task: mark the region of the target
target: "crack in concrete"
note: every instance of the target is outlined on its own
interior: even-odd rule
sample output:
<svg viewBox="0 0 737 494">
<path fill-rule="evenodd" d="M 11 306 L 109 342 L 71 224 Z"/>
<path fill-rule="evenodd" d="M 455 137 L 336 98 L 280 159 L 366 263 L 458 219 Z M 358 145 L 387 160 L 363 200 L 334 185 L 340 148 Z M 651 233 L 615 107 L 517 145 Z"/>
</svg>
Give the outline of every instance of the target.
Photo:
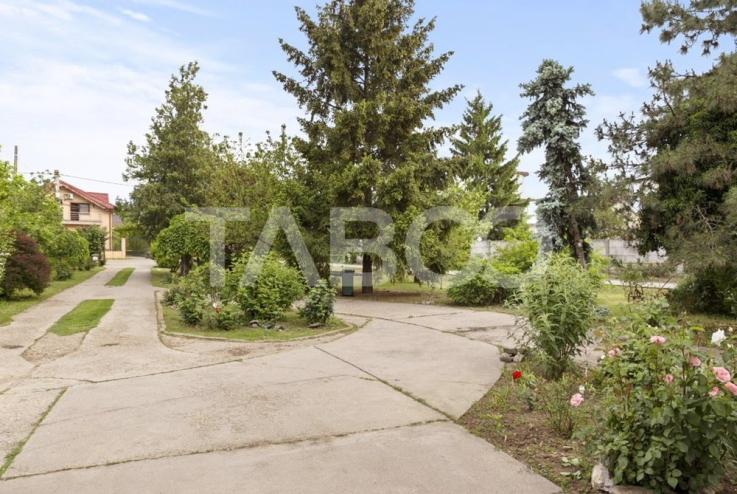
<svg viewBox="0 0 737 494">
<path fill-rule="evenodd" d="M 315 346 L 315 348 L 328 355 L 344 363 L 353 367 L 370 376 L 379 382 L 406 396 L 416 402 L 444 416 L 451 421 L 455 421 L 455 418 L 443 411 L 431 405 L 423 399 L 414 395 L 408 391 L 398 386 L 393 384 L 382 378 L 353 363 L 338 356 L 322 348 Z"/>
<path fill-rule="evenodd" d="M 422 426 L 431 424 L 449 422 L 445 419 L 434 419 L 387 427 L 364 429 L 356 431 L 320 436 L 311 436 L 280 441 L 262 441 L 222 448 L 215 448 L 177 453 L 134 458 L 97 464 L 66 468 L 0 478 L 0 483 L 18 479 L 43 476 L 70 471 L 85 470 L 139 462 L 199 455 L 221 452 L 230 452 L 275 446 L 305 444 L 314 443 L 347 437 L 405 428 Z"/>
<path fill-rule="evenodd" d="M 63 388 L 47 408 L 40 416 L 38 420 L 34 423 L 28 435 L 23 439 L 17 443 L 4 459 L 4 463 L 0 467 L 0 481 L 12 465 L 12 464 L 15 459 L 23 450 L 25 446 L 42 423 L 54 407 L 66 392 L 68 388 Z"/>
</svg>

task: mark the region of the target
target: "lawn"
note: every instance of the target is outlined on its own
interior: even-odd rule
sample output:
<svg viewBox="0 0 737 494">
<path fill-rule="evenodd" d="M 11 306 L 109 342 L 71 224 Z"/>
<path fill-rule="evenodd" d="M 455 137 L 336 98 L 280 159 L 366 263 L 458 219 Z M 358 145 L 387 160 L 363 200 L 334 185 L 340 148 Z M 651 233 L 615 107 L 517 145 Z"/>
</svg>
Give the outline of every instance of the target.
<svg viewBox="0 0 737 494">
<path fill-rule="evenodd" d="M 154 287 L 161 288 L 167 288 L 170 286 L 171 278 L 171 272 L 168 268 L 164 268 L 154 267 L 151 271 L 151 282 Z"/>
<path fill-rule="evenodd" d="M 70 279 L 61 281 L 53 281 L 41 295 L 36 295 L 30 291 L 20 292 L 16 294 L 9 300 L 0 300 L 0 326 L 9 324 L 14 316 L 51 297 L 90 278 L 104 269 L 101 266 L 87 271 L 75 271 Z"/>
<path fill-rule="evenodd" d="M 249 326 L 239 327 L 228 331 L 211 329 L 201 326 L 193 326 L 185 324 L 176 310 L 168 306 L 162 306 L 165 323 L 167 332 L 199 336 L 224 338 L 243 341 L 287 341 L 307 337 L 318 336 L 329 332 L 354 329 L 350 325 L 339 319 L 334 317 L 324 326 L 317 328 L 309 328 L 307 322 L 299 317 L 295 311 L 288 312 L 282 320 L 275 323 L 284 327 L 282 330 L 266 329 L 259 327 L 253 328 Z"/>
<path fill-rule="evenodd" d="M 63 316 L 51 327 L 49 331 L 61 336 L 71 335 L 80 332 L 87 331 L 96 327 L 102 318 L 112 307 L 114 299 L 92 299 L 83 301 L 72 310 Z"/>
<path fill-rule="evenodd" d="M 620 317 L 627 315 L 628 309 L 626 294 L 624 287 L 610 285 L 605 283 L 599 291 L 597 302 L 601 305 L 607 307 L 613 316 Z M 729 317 L 711 314 L 700 314 L 684 313 L 680 318 L 692 325 L 701 326 L 707 330 L 710 330 L 727 327 L 737 327 L 737 320 Z M 657 295 L 660 290 L 652 289 L 645 289 L 646 295 Z"/>
<path fill-rule="evenodd" d="M 115 274 L 111 280 L 106 283 L 106 286 L 115 287 L 119 287 L 125 285 L 129 278 L 132 274 L 136 268 L 124 268 L 119 271 Z"/>
</svg>

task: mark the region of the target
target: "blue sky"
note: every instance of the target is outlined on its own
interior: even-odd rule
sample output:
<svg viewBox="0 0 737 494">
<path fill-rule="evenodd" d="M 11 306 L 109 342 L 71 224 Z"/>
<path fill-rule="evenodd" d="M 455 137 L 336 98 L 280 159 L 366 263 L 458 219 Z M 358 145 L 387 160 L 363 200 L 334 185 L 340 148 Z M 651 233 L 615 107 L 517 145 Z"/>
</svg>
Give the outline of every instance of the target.
<svg viewBox="0 0 737 494">
<path fill-rule="evenodd" d="M 304 43 L 292 8 L 296 3 L 312 11 L 316 2 L 229 0 L 199 2 L 192 0 L 0 0 L 0 159 L 12 160 L 12 145 L 19 144 L 22 172 L 58 168 L 63 174 L 121 183 L 127 141 L 142 142 L 155 107 L 161 102 L 170 74 L 187 61 L 198 60 L 202 67 L 200 80 L 210 95 L 205 127 L 210 131 L 231 136 L 242 130 L 252 143 L 262 138 L 265 130 L 276 131 L 283 122 L 295 133 L 298 107 L 271 77 L 272 69 L 293 72 L 277 44 L 280 36 L 295 44 Z M 480 90 L 504 116 L 503 123 L 512 153 L 520 133 L 519 118 L 526 104 L 519 96 L 519 83 L 531 79 L 542 58 L 553 58 L 576 68 L 575 81 L 591 82 L 597 95 L 586 100 L 592 128 L 606 117 L 637 109 L 650 93 L 646 78 L 647 68 L 659 60 L 672 59 L 678 68 L 703 70 L 713 62 L 697 53 L 681 56 L 676 45 L 661 45 L 655 34 L 640 35 L 639 0 L 522 0 L 466 1 L 417 0 L 417 15 L 437 18 L 437 28 L 432 38 L 438 51 L 452 50 L 456 53 L 435 85 L 465 84 L 464 94 L 437 115 L 438 124 L 458 122 L 467 97 Z M 114 196 L 125 196 L 131 186 L 69 180 L 84 188 L 109 192 Z M 585 153 L 604 157 L 605 144 L 597 142 L 590 131 L 581 139 Z M 533 174 L 522 184 L 525 195 L 539 198 L 546 190 Z M 539 152 L 522 157 L 522 168 L 533 173 L 542 159 Z"/>
</svg>

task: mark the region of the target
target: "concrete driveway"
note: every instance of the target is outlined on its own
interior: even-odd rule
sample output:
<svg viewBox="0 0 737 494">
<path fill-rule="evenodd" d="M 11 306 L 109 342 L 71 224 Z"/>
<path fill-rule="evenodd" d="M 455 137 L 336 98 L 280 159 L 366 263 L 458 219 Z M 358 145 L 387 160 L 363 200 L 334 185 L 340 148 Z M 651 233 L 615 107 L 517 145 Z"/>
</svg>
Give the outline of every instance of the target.
<svg viewBox="0 0 737 494">
<path fill-rule="evenodd" d="M 124 493 L 283 492 L 556 493 L 559 488 L 454 423 L 500 376 L 497 343 L 503 343 L 513 319 L 508 315 L 443 307 L 340 300 L 337 309 L 348 320 L 363 325 L 358 331 L 333 341 L 322 339 L 251 352 L 247 345 L 239 352 L 208 351 L 206 341 L 190 346 L 164 345 L 158 335 L 149 260 L 112 261 L 105 272 L 31 309 L 0 330 L 0 454 L 9 458 L 0 485 L 0 493 Z M 47 349 L 59 343 L 47 338 L 45 329 L 84 298 L 115 298 L 115 304 L 98 328 L 57 354 Z M 118 269 L 131 265 L 137 269 L 124 287 L 110 288 L 103 285 Z"/>
</svg>

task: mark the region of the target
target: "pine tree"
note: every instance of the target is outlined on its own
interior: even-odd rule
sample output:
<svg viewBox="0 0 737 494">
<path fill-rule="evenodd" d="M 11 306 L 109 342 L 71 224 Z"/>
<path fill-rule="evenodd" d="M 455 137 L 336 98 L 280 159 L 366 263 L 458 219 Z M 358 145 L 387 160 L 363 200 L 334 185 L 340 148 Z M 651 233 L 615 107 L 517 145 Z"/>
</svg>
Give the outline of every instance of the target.
<svg viewBox="0 0 737 494">
<path fill-rule="evenodd" d="M 307 38 L 308 49 L 304 52 L 280 39 L 280 44 L 288 59 L 298 67 L 300 80 L 275 71 L 275 78 L 294 96 L 306 114 L 299 121 L 306 138 L 296 140 L 295 145 L 308 161 L 310 187 L 316 191 L 313 207 L 307 208 L 309 216 L 301 219 L 311 232 L 320 232 L 323 245 L 329 239 L 325 221 L 328 206 L 360 206 L 380 208 L 392 215 L 402 214 L 414 206 L 422 206 L 428 192 L 444 187 L 449 179 L 449 173 L 443 162 L 435 158 L 435 149 L 450 133 L 452 129 L 427 127 L 426 122 L 433 119 L 435 112 L 454 97 L 462 87 L 457 85 L 439 90 L 431 90 L 429 84 L 442 70 L 452 53 L 443 53 L 435 57 L 428 39 L 436 22 L 420 19 L 410 27 L 410 20 L 414 13 L 414 0 L 332 0 L 318 8 L 316 19 L 311 18 L 302 8 L 296 8 L 298 19 Z M 373 258 L 369 255 L 363 255 L 364 291 L 372 291 Z"/>
<path fill-rule="evenodd" d="M 203 88 L 194 81 L 199 70 L 198 64 L 194 62 L 181 67 L 179 73 L 171 78 L 165 101 L 156 111 L 151 124 L 151 129 L 146 135 L 146 146 L 137 146 L 131 141 L 128 146 L 127 168 L 124 179 L 138 181 L 131 195 L 130 202 L 122 206 L 126 219 L 139 226 L 143 236 L 151 242 L 162 229 L 168 226 L 170 219 L 181 213 L 189 206 L 204 204 L 205 174 L 216 158 L 210 136 L 201 128 L 207 95 Z"/>
<path fill-rule="evenodd" d="M 584 161 L 578 140 L 588 122 L 585 117 L 585 108 L 577 99 L 594 93 L 589 84 L 578 84 L 572 87 L 565 87 L 571 79 L 573 67 L 565 68 L 556 61 L 544 60 L 537 71 L 537 78 L 530 82 L 521 84 L 522 97 L 533 100 L 521 118 L 523 133 L 518 142 L 519 152 L 525 153 L 541 146 L 545 148 L 545 159 L 538 172 L 539 178 L 548 185 L 549 191 L 546 196 L 538 205 L 537 213 L 545 223 L 551 226 L 562 240 L 564 245 L 570 248 L 577 260 L 583 265 L 587 265 L 589 248 L 585 241 L 586 234 L 594 225 L 593 215 L 586 203 L 582 200 L 594 182 L 594 177 Z"/>
<path fill-rule="evenodd" d="M 508 207 L 524 207 L 528 204 L 521 196 L 518 170 L 519 160 L 517 156 L 510 160 L 506 160 L 508 141 L 502 139 L 501 115 L 492 115 L 493 105 L 485 102 L 482 94 L 478 91 L 476 96 L 467 102 L 468 106 L 464 112 L 457 136 L 451 139 L 451 152 L 457 164 L 457 176 L 466 188 L 482 191 L 485 195 L 485 202 L 479 213 L 479 218 L 485 217 L 488 213 Z M 502 239 L 502 229 L 500 225 L 491 232 L 490 239 Z"/>
</svg>

